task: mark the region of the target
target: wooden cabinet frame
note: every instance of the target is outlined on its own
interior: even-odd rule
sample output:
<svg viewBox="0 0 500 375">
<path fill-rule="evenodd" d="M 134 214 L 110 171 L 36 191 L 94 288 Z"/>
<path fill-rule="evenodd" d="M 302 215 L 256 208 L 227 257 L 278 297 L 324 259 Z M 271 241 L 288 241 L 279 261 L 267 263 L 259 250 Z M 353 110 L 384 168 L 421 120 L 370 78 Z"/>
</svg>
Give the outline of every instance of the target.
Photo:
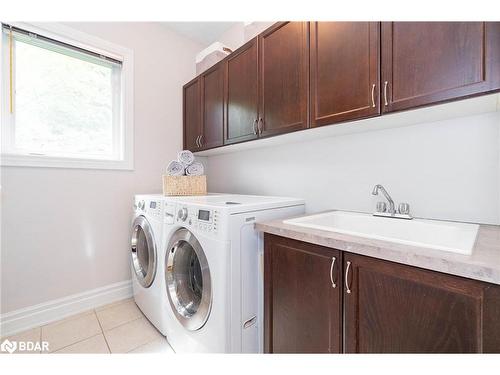
<svg viewBox="0 0 500 375">
<path fill-rule="evenodd" d="M 311 127 L 329 125 L 346 121 L 376 116 L 380 114 L 380 22 L 311 22 L 310 31 L 310 69 Z M 320 39 L 320 27 L 329 27 L 335 29 L 329 32 L 330 39 L 335 40 L 334 32 L 337 26 L 348 27 L 353 24 L 360 24 L 367 27 L 366 34 L 352 36 L 366 41 L 367 49 L 363 48 L 367 56 L 366 66 L 364 66 L 368 81 L 366 86 L 359 89 L 357 99 L 364 96 L 363 104 L 359 105 L 354 103 L 348 99 L 342 103 L 343 110 L 338 109 L 332 110 L 328 113 L 320 113 L 320 99 L 325 100 L 319 92 L 320 85 L 329 85 L 321 81 L 320 72 L 335 71 L 337 67 L 334 62 L 345 62 L 342 55 L 336 59 L 333 51 L 329 50 L 333 46 L 324 44 Z M 348 98 L 353 87 L 359 83 L 359 78 L 353 74 L 345 74 L 341 82 L 343 86 L 339 87 L 340 81 L 328 87 L 330 94 L 345 93 Z M 358 47 L 346 41 L 347 48 L 353 50 Z M 330 65 L 324 64 L 320 65 L 320 61 L 328 58 Z M 342 64 L 344 69 L 348 64 Z M 331 104 L 331 99 L 327 98 Z"/>
<path fill-rule="evenodd" d="M 451 87 L 442 87 L 436 90 L 427 91 L 414 84 L 418 74 L 400 74 L 396 83 L 395 70 L 398 63 L 393 55 L 396 47 L 394 40 L 394 22 L 370 22 L 369 41 L 370 57 L 369 72 L 371 85 L 375 84 L 373 99 L 375 106 L 370 106 L 371 98 L 371 88 L 364 88 L 359 92 L 365 92 L 367 101 L 363 104 L 355 103 L 344 103 L 342 111 L 333 109 L 323 114 L 318 114 L 318 37 L 318 22 L 295 22 L 302 27 L 302 49 L 299 54 L 301 62 L 299 72 L 295 71 L 296 65 L 289 68 L 288 74 L 299 74 L 300 93 L 296 93 L 299 111 L 288 103 L 284 104 L 284 109 L 275 110 L 274 117 L 278 119 L 286 118 L 285 123 L 276 125 L 272 120 L 266 119 L 267 113 L 266 102 L 275 99 L 271 89 L 270 94 L 265 95 L 267 84 L 264 70 L 266 61 L 266 39 L 286 26 L 291 22 L 278 22 L 217 64 L 213 69 L 224 65 L 224 101 L 223 142 L 215 142 L 204 147 L 196 147 L 186 134 L 186 103 L 184 99 L 184 147 L 197 151 L 228 144 L 254 140 L 258 138 L 272 136 L 317 126 L 330 125 L 341 122 L 354 120 L 396 111 L 411 109 L 470 97 L 500 91 L 500 22 L 477 22 L 482 25 L 481 33 L 481 77 L 475 81 L 471 77 L 467 78 L 467 68 L 473 69 L 468 66 L 463 67 L 465 72 L 456 71 Z M 254 47 L 253 43 L 257 43 L 257 62 L 258 120 L 259 134 L 248 134 L 232 138 L 228 137 L 228 68 L 227 64 L 248 48 Z M 477 62 L 477 51 L 468 51 L 466 47 L 464 53 L 469 53 L 469 60 Z M 440 74 L 418 72 L 431 83 L 433 74 L 439 78 Z M 414 40 L 411 33 L 399 42 L 400 46 Z M 403 88 L 401 97 L 396 97 L 394 88 L 396 84 Z M 202 77 L 206 72 L 184 86 L 184 91 L 191 84 Z M 471 81 L 461 85 L 459 80 L 462 76 Z M 425 53 L 436 55 L 438 60 L 440 51 L 429 51 Z M 470 41 L 470 45 L 477 49 L 477 43 Z M 275 91 L 280 89 L 280 83 L 275 83 Z M 402 61 L 399 66 L 408 66 L 408 62 Z M 422 70 L 424 63 L 414 68 Z M 477 32 L 475 37 L 469 36 L 474 42 L 477 38 Z M 418 91 L 411 95 L 403 92 Z M 298 62 L 291 61 L 292 66 Z M 202 99 L 200 90 L 200 107 Z M 280 107 L 274 103 L 274 108 Z M 451 38 L 448 33 L 444 36 Z M 407 39 L 411 40 L 403 43 Z M 446 42 L 441 43 L 446 46 Z"/>
<path fill-rule="evenodd" d="M 317 339 L 300 332 L 301 326 L 292 327 L 288 336 L 286 332 L 275 332 L 276 318 L 288 320 L 284 326 L 297 319 L 289 305 L 273 306 L 300 296 L 291 295 L 296 289 L 285 289 L 277 280 L 290 280 L 295 274 L 283 275 L 286 269 L 273 266 L 273 251 L 291 251 L 290 258 L 295 262 L 302 260 L 293 253 L 310 254 L 315 257 L 325 257 L 334 256 L 342 260 L 343 266 L 335 270 L 338 292 L 342 295 L 330 294 L 330 301 L 307 300 L 308 293 L 299 290 L 303 303 L 315 306 L 338 306 L 339 317 L 328 321 L 338 321 L 338 327 L 324 325 L 324 332 L 329 332 L 332 340 L 341 340 L 340 344 L 329 347 L 331 352 L 364 353 L 500 353 L 500 286 L 492 284 L 350 253 L 265 233 L 264 238 L 264 352 L 269 353 L 279 352 L 285 349 L 300 347 L 305 352 L 310 352 L 319 347 L 322 352 L 327 352 L 324 337 Z M 329 287 L 328 270 L 323 264 L 322 269 L 308 270 L 309 274 L 296 275 L 299 280 L 311 277 L 316 288 L 314 292 L 324 294 Z M 297 337 L 305 337 L 311 340 L 309 344 L 303 341 L 297 346 L 287 343 Z M 329 313 L 322 310 L 310 316 L 312 320 Z M 322 332 L 315 321 L 313 326 L 316 331 Z M 279 314 L 274 314 L 275 310 L 284 310 Z M 299 311 L 297 316 L 304 317 L 303 313 Z M 322 280 L 320 285 L 313 280 Z M 279 259 L 285 259 L 281 253 Z M 277 269 L 281 274 L 275 275 Z M 280 289 L 274 290 L 277 284 Z"/>
</svg>

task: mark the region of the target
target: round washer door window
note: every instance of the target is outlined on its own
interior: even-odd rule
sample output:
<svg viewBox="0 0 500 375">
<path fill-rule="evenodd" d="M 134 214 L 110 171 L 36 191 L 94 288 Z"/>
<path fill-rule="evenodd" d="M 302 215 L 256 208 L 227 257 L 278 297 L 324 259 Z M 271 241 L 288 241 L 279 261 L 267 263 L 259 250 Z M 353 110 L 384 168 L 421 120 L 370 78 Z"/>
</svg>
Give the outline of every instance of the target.
<svg viewBox="0 0 500 375">
<path fill-rule="evenodd" d="M 170 305 L 178 321 L 187 329 L 193 331 L 200 329 L 206 322 L 210 314 L 212 299 L 211 280 L 209 266 L 206 257 L 200 244 L 193 234 L 187 229 L 183 228 L 176 231 L 173 235 L 168 245 L 165 263 L 165 274 L 167 293 Z"/>
<path fill-rule="evenodd" d="M 131 245 L 132 265 L 138 281 L 142 286 L 146 288 L 150 287 L 154 279 L 156 271 L 156 260 L 157 256 L 155 243 L 151 226 L 144 216 L 138 216 L 134 221 L 132 228 L 131 241 Z"/>
</svg>

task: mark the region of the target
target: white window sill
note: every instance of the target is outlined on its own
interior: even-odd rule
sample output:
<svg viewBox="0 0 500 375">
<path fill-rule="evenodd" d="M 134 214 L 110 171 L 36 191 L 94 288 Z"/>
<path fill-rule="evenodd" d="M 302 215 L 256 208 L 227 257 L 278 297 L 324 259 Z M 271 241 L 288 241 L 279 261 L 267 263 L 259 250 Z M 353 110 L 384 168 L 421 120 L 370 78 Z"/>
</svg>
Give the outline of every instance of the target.
<svg viewBox="0 0 500 375">
<path fill-rule="evenodd" d="M 134 169 L 132 160 L 113 160 L 93 159 L 77 158 L 61 157 L 38 155 L 3 154 L 2 153 L 0 160 L 0 166 L 25 167 L 35 167 L 58 168 L 92 169 L 121 170 L 132 170 Z"/>
</svg>

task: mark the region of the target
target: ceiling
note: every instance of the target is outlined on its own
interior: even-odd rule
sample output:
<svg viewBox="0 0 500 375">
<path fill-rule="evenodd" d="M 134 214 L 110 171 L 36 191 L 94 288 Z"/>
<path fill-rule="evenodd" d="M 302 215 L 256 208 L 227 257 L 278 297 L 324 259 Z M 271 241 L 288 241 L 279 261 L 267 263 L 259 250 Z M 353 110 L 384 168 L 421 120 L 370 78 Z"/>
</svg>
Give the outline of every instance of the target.
<svg viewBox="0 0 500 375">
<path fill-rule="evenodd" d="M 163 25 L 184 36 L 192 40 L 205 46 L 217 41 L 220 35 L 239 22 L 163 22 Z"/>
</svg>

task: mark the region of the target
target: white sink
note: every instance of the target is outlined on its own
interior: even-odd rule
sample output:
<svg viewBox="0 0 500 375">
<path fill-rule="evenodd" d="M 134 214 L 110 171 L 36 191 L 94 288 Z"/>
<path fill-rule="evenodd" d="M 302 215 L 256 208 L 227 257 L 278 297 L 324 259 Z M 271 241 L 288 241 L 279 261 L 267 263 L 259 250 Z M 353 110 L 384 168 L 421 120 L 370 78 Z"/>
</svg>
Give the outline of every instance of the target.
<svg viewBox="0 0 500 375">
<path fill-rule="evenodd" d="M 307 216 L 283 221 L 284 223 L 303 227 L 311 228 L 369 238 L 451 252 L 467 255 L 471 254 L 480 225 L 442 221 L 417 219 L 409 220 L 381 217 L 377 217 L 367 214 L 342 211 L 333 211 L 325 213 Z"/>
</svg>

